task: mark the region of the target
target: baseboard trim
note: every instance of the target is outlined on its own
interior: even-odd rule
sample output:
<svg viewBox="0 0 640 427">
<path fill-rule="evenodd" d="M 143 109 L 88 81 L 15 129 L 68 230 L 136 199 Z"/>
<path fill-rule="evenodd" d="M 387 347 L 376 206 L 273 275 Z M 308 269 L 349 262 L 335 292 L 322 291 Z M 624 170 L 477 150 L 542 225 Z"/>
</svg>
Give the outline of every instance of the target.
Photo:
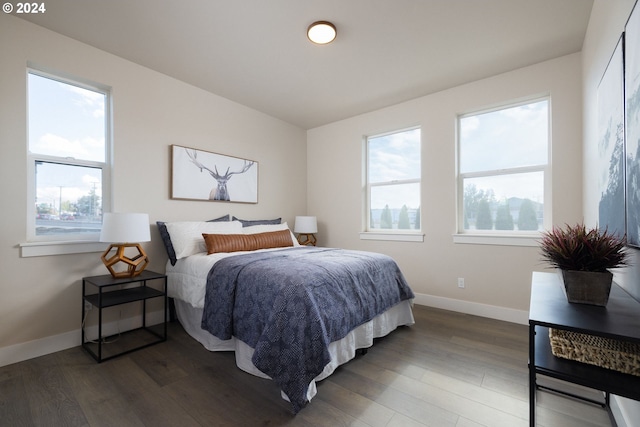
<svg viewBox="0 0 640 427">
<path fill-rule="evenodd" d="M 80 329 L 68 332 L 31 341 L 0 348 L 0 367 L 12 364 L 64 350 L 80 345 Z"/>
<path fill-rule="evenodd" d="M 483 317 L 520 324 L 528 325 L 528 319 L 529 315 L 528 311 L 512 309 L 508 308 L 455 299 L 448 298 L 425 294 L 415 294 L 414 303 L 420 305 L 448 310 Z"/>
<path fill-rule="evenodd" d="M 9 365 L 64 350 L 82 345 L 81 344 L 81 328 L 60 334 L 22 343 L 0 348 L 0 367 Z M 116 334 L 120 331 L 124 331 L 137 328 L 142 326 L 142 316 L 135 316 L 103 324 L 103 336 L 107 336 Z M 163 311 L 147 312 L 147 325 L 153 325 L 161 323 L 163 319 Z M 85 334 L 90 338 L 98 336 L 97 326 L 91 326 L 85 329 Z"/>
</svg>

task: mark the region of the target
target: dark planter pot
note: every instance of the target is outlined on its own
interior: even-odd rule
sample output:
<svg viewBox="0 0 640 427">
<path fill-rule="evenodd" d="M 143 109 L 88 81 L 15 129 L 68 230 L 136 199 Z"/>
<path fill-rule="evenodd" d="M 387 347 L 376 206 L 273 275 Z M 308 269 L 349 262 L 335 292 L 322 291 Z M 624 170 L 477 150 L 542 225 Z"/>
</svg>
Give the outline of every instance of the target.
<svg viewBox="0 0 640 427">
<path fill-rule="evenodd" d="M 608 301 L 612 283 L 613 275 L 610 271 L 602 272 L 595 272 L 568 270 L 562 270 L 563 280 L 567 298 L 570 303 L 576 303 L 589 304 L 599 306 L 606 306 Z"/>
</svg>

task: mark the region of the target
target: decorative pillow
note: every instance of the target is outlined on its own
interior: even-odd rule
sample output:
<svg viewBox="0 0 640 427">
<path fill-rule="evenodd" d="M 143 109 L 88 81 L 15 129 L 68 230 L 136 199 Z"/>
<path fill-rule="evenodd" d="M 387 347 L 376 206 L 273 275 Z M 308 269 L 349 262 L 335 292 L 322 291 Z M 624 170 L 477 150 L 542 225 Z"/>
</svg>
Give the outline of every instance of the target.
<svg viewBox="0 0 640 427">
<path fill-rule="evenodd" d="M 203 233 L 211 234 L 215 233 L 220 234 L 233 234 L 242 233 L 242 224 L 238 221 L 202 222 L 191 222 L 174 222 L 166 223 L 167 231 L 171 237 L 171 241 L 176 255 L 176 259 L 180 259 L 201 252 L 206 252 L 206 247 L 202 238 Z"/>
<path fill-rule="evenodd" d="M 237 218 L 233 215 L 233 220 L 236 221 L 240 221 L 244 227 L 259 225 L 277 224 L 281 224 L 281 218 L 274 219 L 256 220 L 245 220 Z"/>
<path fill-rule="evenodd" d="M 288 230 L 294 243 L 294 246 L 300 246 L 297 240 L 293 234 L 290 230 L 287 222 L 279 224 L 268 224 L 249 226 L 241 228 L 244 234 L 252 234 L 268 232 L 284 230 Z"/>
<path fill-rule="evenodd" d="M 280 230 L 271 232 L 248 234 L 210 234 L 202 233 L 208 254 L 223 252 L 250 251 L 261 249 L 276 248 L 294 246 L 289 230 Z"/>
<path fill-rule="evenodd" d="M 221 217 L 214 219 L 205 221 L 208 222 L 225 222 L 230 221 L 230 217 L 229 214 L 228 214 Z"/>
<path fill-rule="evenodd" d="M 161 221 L 157 221 L 156 224 L 157 224 L 158 230 L 166 250 L 169 259 L 172 266 L 177 262 L 176 254 L 173 246 L 171 240 L 171 238 L 168 231 L 167 232 L 166 222 Z M 207 221 L 208 222 L 216 222 L 231 221 L 228 214 L 221 217 Z"/>
<path fill-rule="evenodd" d="M 284 230 L 289 229 L 287 221 L 283 223 L 273 224 L 266 224 L 247 226 L 243 226 L 242 233 L 247 234 L 251 234 L 267 232 Z"/>
</svg>

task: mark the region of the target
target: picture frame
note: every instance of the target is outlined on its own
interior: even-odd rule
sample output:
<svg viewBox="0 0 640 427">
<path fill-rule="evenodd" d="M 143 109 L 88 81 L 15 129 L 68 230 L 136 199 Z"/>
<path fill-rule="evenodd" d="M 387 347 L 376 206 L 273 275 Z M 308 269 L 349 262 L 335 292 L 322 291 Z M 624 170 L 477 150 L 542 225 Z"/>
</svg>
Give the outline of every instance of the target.
<svg viewBox="0 0 640 427">
<path fill-rule="evenodd" d="M 624 107 L 624 35 L 618 41 L 598 87 L 597 97 L 598 101 L 598 154 L 597 175 L 600 198 L 598 208 L 598 227 L 622 238 L 626 231 L 625 208 L 625 180 Z"/>
<path fill-rule="evenodd" d="M 171 145 L 171 199 L 198 200 L 245 203 L 258 203 L 258 162 L 253 160 L 245 159 L 178 145 Z"/>
<path fill-rule="evenodd" d="M 625 28 L 625 119 L 626 159 L 626 232 L 628 245 L 640 248 L 640 51 L 640 9 L 636 3 Z"/>
</svg>

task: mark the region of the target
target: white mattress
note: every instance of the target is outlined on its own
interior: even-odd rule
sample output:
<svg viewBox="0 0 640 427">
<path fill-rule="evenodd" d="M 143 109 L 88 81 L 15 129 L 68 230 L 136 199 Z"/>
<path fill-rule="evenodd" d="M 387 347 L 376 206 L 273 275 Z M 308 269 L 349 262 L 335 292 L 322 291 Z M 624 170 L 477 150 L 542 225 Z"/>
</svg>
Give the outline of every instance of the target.
<svg viewBox="0 0 640 427">
<path fill-rule="evenodd" d="M 245 252 L 210 254 L 203 253 L 197 254 L 179 260 L 174 267 L 168 261 L 166 272 L 168 279 L 168 296 L 174 299 L 178 319 L 187 333 L 211 351 L 235 351 L 236 365 L 244 371 L 263 378 L 270 378 L 254 366 L 251 360 L 254 350 L 239 339 L 221 340 L 201 328 L 207 274 L 217 260 Z M 316 394 L 316 383 L 332 374 L 336 368 L 354 358 L 357 349 L 372 347 L 374 339 L 387 335 L 399 326 L 415 324 L 411 308 L 413 301 L 403 301 L 373 319 L 350 332 L 345 338 L 331 343 L 329 347 L 331 361 L 324 369 L 309 385 L 307 396 L 308 401 Z M 283 399 L 288 399 L 283 392 Z"/>
</svg>

